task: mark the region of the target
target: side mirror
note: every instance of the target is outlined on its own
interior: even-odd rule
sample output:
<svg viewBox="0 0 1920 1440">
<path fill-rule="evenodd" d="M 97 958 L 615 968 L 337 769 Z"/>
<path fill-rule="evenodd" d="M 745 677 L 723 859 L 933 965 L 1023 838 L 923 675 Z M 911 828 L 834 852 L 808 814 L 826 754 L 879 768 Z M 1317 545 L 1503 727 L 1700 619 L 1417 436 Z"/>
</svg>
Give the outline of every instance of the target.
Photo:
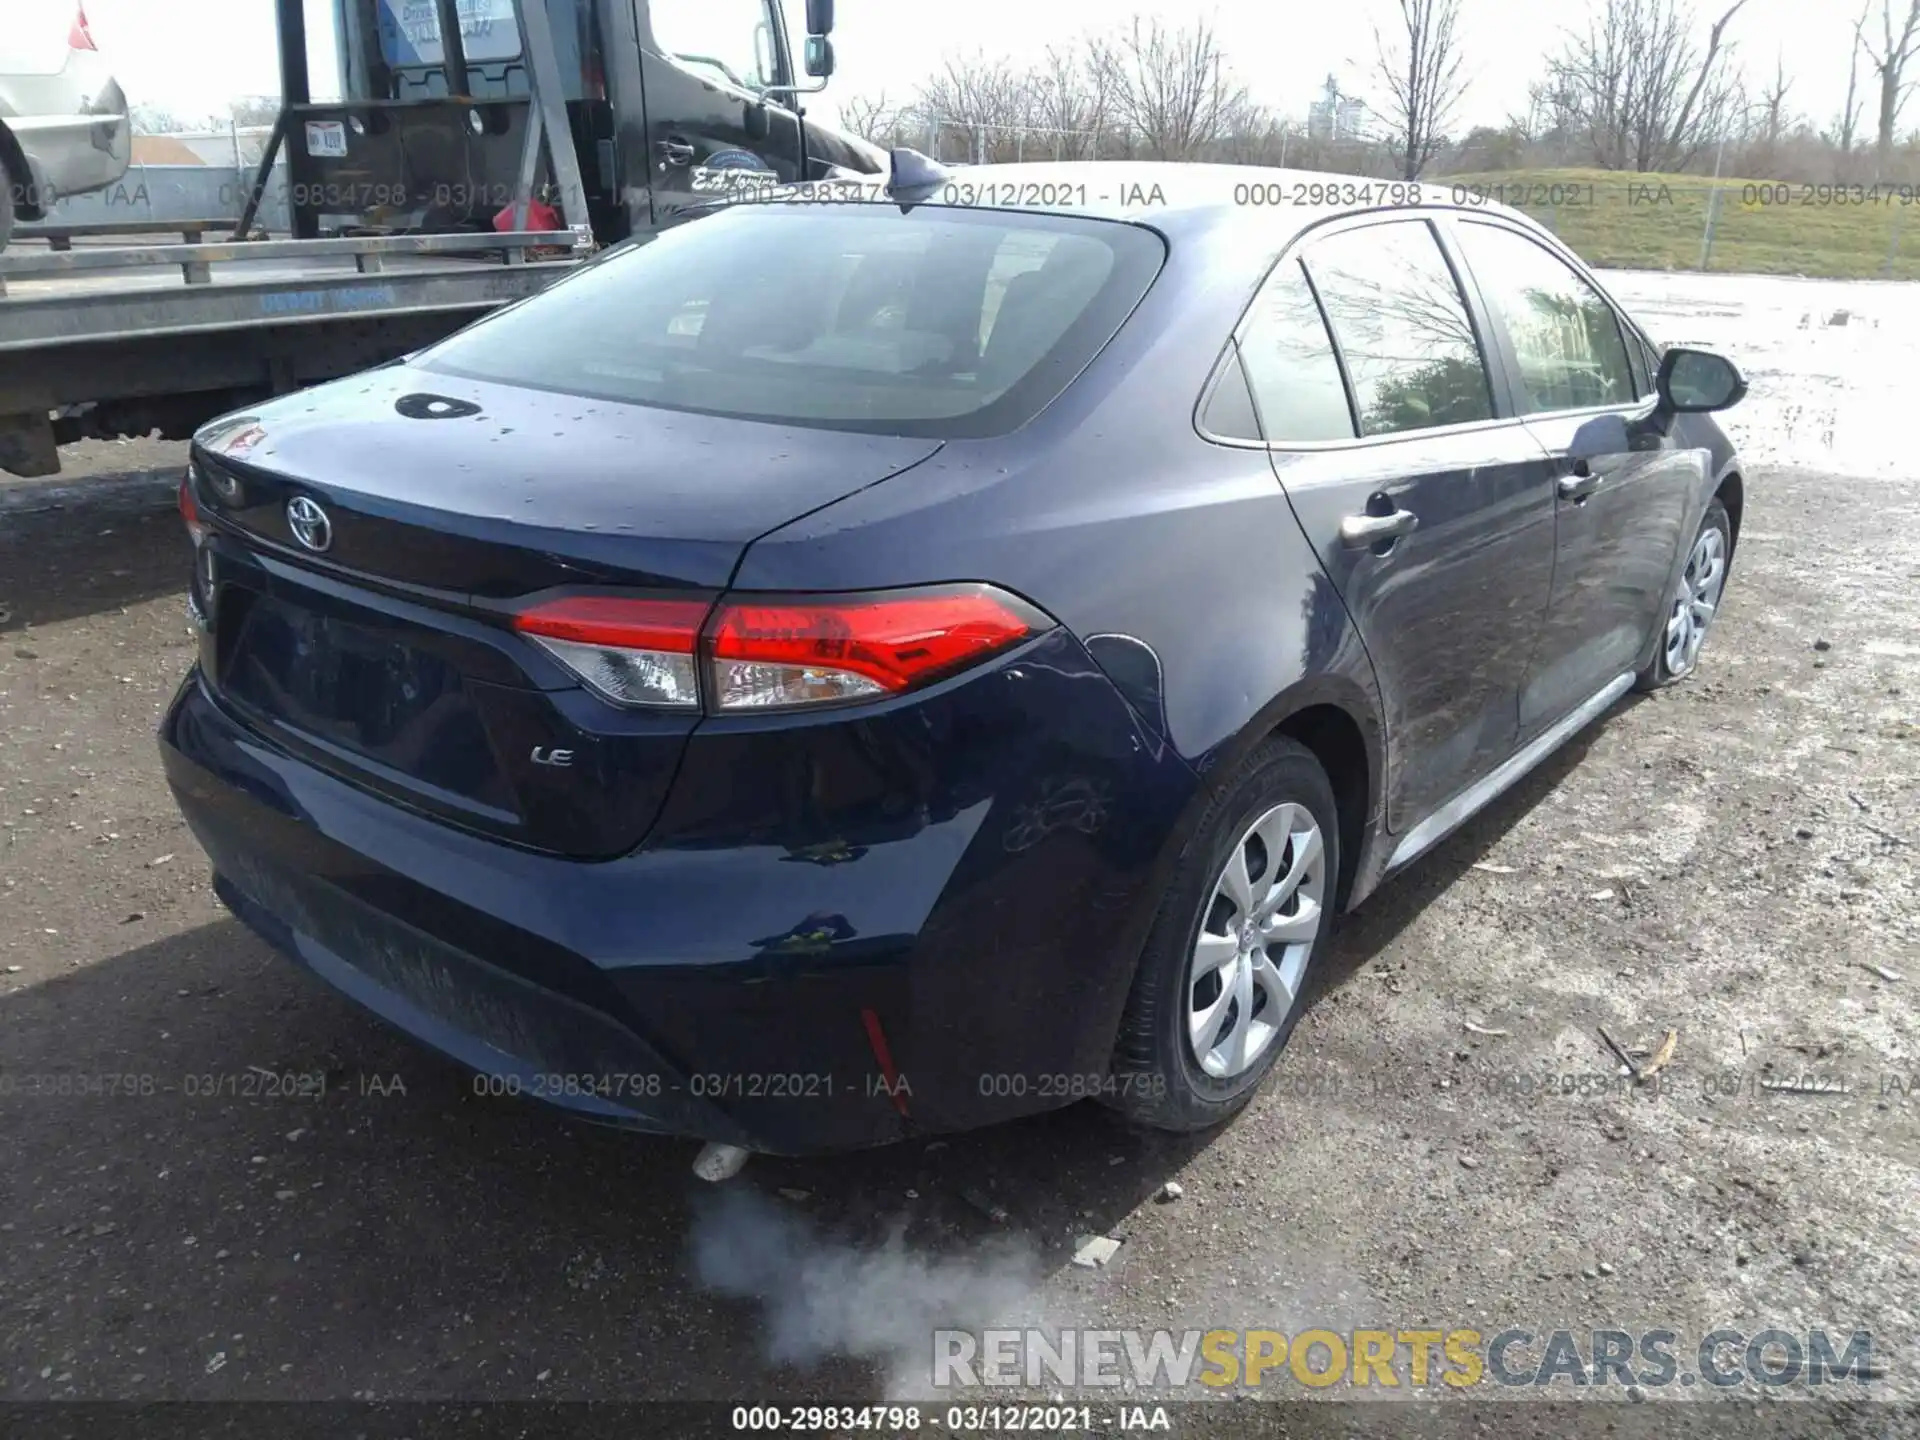
<svg viewBox="0 0 1920 1440">
<path fill-rule="evenodd" d="M 1590 460 L 1613 455 L 1627 454 L 1634 449 L 1631 430 L 1626 417 L 1618 414 L 1593 416 L 1578 427 L 1571 438 L 1568 449 L 1569 456 L 1576 460 Z"/>
<path fill-rule="evenodd" d="M 1671 413 L 1700 413 L 1724 410 L 1738 403 L 1747 393 L 1747 384 L 1735 365 L 1723 356 L 1707 351 L 1674 347 L 1663 354 L 1656 379 L 1656 385 L 1661 408 Z"/>
<path fill-rule="evenodd" d="M 806 10 L 807 20 L 807 31 L 810 36 L 825 36 L 831 34 L 835 24 L 834 0 L 807 0 Z"/>
<path fill-rule="evenodd" d="M 823 80 L 830 78 L 834 73 L 835 59 L 832 41 L 823 34 L 810 34 L 806 39 L 804 49 L 804 68 L 810 77 Z"/>
</svg>

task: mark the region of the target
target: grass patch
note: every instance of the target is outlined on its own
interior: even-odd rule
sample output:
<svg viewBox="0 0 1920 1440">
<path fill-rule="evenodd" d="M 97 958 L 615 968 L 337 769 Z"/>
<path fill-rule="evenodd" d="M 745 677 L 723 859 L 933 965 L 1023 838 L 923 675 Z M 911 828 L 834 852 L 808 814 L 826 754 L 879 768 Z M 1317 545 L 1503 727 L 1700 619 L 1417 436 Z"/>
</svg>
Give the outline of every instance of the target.
<svg viewBox="0 0 1920 1440">
<path fill-rule="evenodd" d="M 1660 270 L 1701 270 L 1703 235 L 1714 190 L 1720 192 L 1711 248 L 1704 268 L 1711 272 L 1785 274 L 1844 279 L 1869 278 L 1920 279 L 1920 187 L 1812 187 L 1782 182 L 1660 174 L 1630 175 L 1612 171 L 1570 168 L 1529 170 L 1437 177 L 1437 183 L 1468 186 L 1547 225 L 1592 266 Z"/>
</svg>

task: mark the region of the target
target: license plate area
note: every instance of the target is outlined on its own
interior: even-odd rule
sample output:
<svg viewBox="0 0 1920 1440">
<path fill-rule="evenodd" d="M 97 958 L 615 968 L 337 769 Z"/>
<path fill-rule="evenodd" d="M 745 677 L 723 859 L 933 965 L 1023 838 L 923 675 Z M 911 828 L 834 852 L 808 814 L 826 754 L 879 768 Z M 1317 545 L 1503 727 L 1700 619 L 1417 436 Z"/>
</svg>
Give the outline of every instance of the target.
<svg viewBox="0 0 1920 1440">
<path fill-rule="evenodd" d="M 275 594 L 227 584 L 219 597 L 220 691 L 258 722 L 308 742 L 337 766 L 361 761 L 388 786 L 423 787 L 429 798 L 460 797 L 504 816 L 513 813 L 513 797 L 497 762 L 464 675 L 447 659 L 426 646 L 408 643 L 403 626 L 367 623 Z"/>
</svg>

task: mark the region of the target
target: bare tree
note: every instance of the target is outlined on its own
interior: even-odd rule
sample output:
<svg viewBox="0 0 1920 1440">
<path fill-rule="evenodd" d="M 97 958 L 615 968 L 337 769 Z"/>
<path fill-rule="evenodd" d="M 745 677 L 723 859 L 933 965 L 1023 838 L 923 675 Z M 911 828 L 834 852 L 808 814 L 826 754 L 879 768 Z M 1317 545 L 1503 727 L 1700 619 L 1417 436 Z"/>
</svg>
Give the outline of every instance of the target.
<svg viewBox="0 0 1920 1440">
<path fill-rule="evenodd" d="M 1097 154 L 1097 135 L 1104 122 L 1104 100 L 1080 49 L 1050 46 L 1030 76 L 1033 120 L 1039 139 L 1053 159 L 1079 159 L 1089 148 Z"/>
<path fill-rule="evenodd" d="M 198 129 L 212 128 L 209 119 L 191 120 L 184 119 L 166 107 L 149 102 L 140 102 L 129 107 L 131 126 L 134 133 L 153 135 L 191 132 Z"/>
<path fill-rule="evenodd" d="M 1876 152 L 1876 173 L 1885 173 L 1894 143 L 1894 128 L 1911 84 L 1906 78 L 1906 68 L 1920 46 L 1920 0 L 1910 0 L 1901 26 L 1896 34 L 1892 0 L 1881 0 L 1881 33 L 1878 47 L 1866 37 L 1864 12 L 1856 32 L 1879 83 Z"/>
<path fill-rule="evenodd" d="M 1604 0 L 1585 34 L 1573 36 L 1561 54 L 1549 62 L 1554 88 L 1563 95 L 1577 128 L 1585 134 L 1595 161 L 1606 168 L 1639 171 L 1684 169 L 1711 138 L 1723 135 L 1740 107 L 1738 87 L 1722 63 L 1727 28 L 1747 0 L 1736 0 L 1711 24 L 1704 50 L 1695 42 L 1693 16 L 1682 0 Z"/>
<path fill-rule="evenodd" d="M 1134 17 L 1129 28 L 1112 39 L 1097 39 L 1088 43 L 1089 63 L 1109 93 L 1114 117 L 1153 159 L 1177 160 L 1196 159 L 1201 151 L 1224 137 L 1231 121 L 1246 111 L 1246 88 L 1234 79 L 1210 22 L 1200 21 L 1190 28 L 1168 29 L 1158 20 Z"/>
<path fill-rule="evenodd" d="M 1287 121 L 1249 99 L 1242 102 L 1224 123 L 1222 136 L 1214 143 L 1210 157 L 1222 163 L 1273 166 L 1285 166 L 1288 162 L 1292 137 Z"/>
<path fill-rule="evenodd" d="M 1466 84 L 1457 36 L 1461 0 L 1398 0 L 1401 24 L 1390 39 L 1375 29 L 1376 65 L 1389 99 L 1384 113 L 1389 129 L 1388 141 L 1403 179 L 1416 180 L 1440 148 Z"/>
<path fill-rule="evenodd" d="M 281 100 L 276 96 L 248 96 L 235 99 L 228 105 L 228 117 L 233 125 L 241 127 L 271 126 L 277 121 L 281 108 Z"/>
<path fill-rule="evenodd" d="M 889 146 L 894 142 L 901 127 L 901 115 L 888 102 L 885 92 L 871 97 L 855 96 L 844 100 L 840 107 L 840 122 L 843 129 L 877 144 Z"/>
<path fill-rule="evenodd" d="M 1858 63 L 1863 45 L 1863 31 L 1871 0 L 1863 6 L 1860 16 L 1853 24 L 1853 42 L 1850 48 L 1849 79 L 1844 106 L 1836 131 L 1835 139 L 1843 165 L 1852 154 L 1859 116 L 1858 83 Z"/>
<path fill-rule="evenodd" d="M 1773 80 L 1761 94 L 1760 107 L 1762 142 L 1770 150 L 1778 145 L 1790 121 L 1785 102 L 1794 82 L 1785 73 L 1783 59 L 1776 58 L 1776 74 Z"/>
<path fill-rule="evenodd" d="M 965 133 L 969 162 L 982 163 L 1000 158 L 995 152 L 996 144 L 1023 135 L 1033 110 L 1031 77 L 1015 69 L 1005 57 L 992 59 L 977 54 L 970 57 L 950 57 L 942 69 L 920 88 L 919 105 L 942 131 L 956 127 Z"/>
</svg>

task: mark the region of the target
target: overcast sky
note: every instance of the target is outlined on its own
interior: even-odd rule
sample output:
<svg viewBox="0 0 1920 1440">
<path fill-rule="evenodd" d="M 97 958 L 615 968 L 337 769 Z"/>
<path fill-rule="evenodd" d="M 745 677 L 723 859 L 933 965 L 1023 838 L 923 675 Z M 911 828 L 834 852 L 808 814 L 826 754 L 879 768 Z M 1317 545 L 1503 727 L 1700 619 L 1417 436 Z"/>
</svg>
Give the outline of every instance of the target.
<svg viewBox="0 0 1920 1440">
<path fill-rule="evenodd" d="M 927 0 L 840 0 L 835 41 L 840 67 L 821 109 L 856 95 L 909 99 L 917 81 L 951 53 L 1006 54 L 1020 61 L 1136 11 L 1177 24 L 1211 16 L 1237 72 L 1261 102 L 1298 119 L 1331 71 L 1349 94 L 1378 95 L 1372 72 L 1373 26 L 1397 11 L 1393 0 L 1040 0 L 966 0 L 946 6 Z M 85 0 L 98 46 L 109 54 L 131 99 L 195 115 L 222 108 L 229 97 L 278 90 L 271 0 Z M 1854 0 L 1749 0 L 1729 30 L 1756 94 L 1782 58 L 1794 80 L 1788 108 L 1830 125 L 1844 98 Z M 1463 0 L 1470 83 L 1460 117 L 1465 124 L 1497 124 L 1522 107 L 1529 82 L 1538 77 L 1542 60 L 1587 13 L 1588 0 Z M 306 0 L 317 92 L 333 71 L 330 0 Z M 1729 0 L 1696 0 L 1704 36 L 1708 15 Z M 785 0 L 790 23 L 798 25 L 804 0 Z M 1920 102 L 1912 102 L 1902 122 L 1920 124 Z"/>
</svg>

